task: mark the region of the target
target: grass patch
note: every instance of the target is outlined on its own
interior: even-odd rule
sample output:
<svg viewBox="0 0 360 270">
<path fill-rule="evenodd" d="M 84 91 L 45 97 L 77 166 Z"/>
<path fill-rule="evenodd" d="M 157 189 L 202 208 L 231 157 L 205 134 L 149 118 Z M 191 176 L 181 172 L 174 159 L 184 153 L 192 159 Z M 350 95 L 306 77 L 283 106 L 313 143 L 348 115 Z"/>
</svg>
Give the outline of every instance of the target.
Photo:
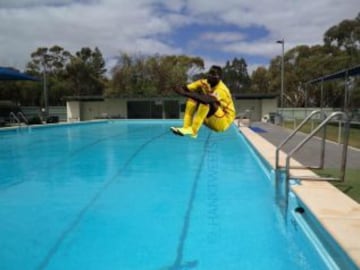
<svg viewBox="0 0 360 270">
<path fill-rule="evenodd" d="M 345 181 L 343 182 L 336 182 L 330 181 L 331 185 L 332 184 L 344 193 L 359 203 L 360 203 L 360 169 L 347 169 L 346 172 L 345 177 Z M 323 169 L 321 170 L 314 170 L 314 172 L 321 176 L 330 177 L 339 177 L 339 173 L 340 173 L 339 169 Z"/>
<path fill-rule="evenodd" d="M 360 128 L 357 128 L 351 127 L 349 133 L 349 145 L 358 148 L 360 148 Z M 332 124 L 330 124 L 326 126 L 326 139 L 331 141 L 338 142 L 339 132 L 339 128 L 337 124 L 336 125 Z M 314 128 L 315 129 L 319 123 L 315 123 L 308 122 L 299 130 L 305 133 L 310 133 L 313 129 Z M 285 128 L 294 129 L 294 123 L 292 122 L 287 121 L 283 123 Z M 297 120 L 296 124 L 295 122 L 295 127 L 300 124 L 302 120 Z M 316 135 L 316 136 L 321 137 L 322 137 L 321 129 Z"/>
</svg>

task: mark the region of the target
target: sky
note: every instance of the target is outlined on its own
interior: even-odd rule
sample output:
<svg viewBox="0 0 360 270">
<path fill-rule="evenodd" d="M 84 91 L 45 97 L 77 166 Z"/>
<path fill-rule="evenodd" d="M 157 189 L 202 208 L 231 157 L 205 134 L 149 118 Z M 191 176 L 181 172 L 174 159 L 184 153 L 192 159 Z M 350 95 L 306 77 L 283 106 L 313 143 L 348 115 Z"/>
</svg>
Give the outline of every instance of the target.
<svg viewBox="0 0 360 270">
<path fill-rule="evenodd" d="M 124 53 L 139 55 L 169 55 L 182 54 L 204 58 L 206 69 L 214 64 L 222 66 L 235 58 L 245 58 L 249 74 L 259 66 L 268 66 L 271 59 L 282 54 L 282 45 L 275 42 L 283 39 L 285 51 L 299 45 L 308 45 L 323 44 L 323 35 L 330 27 L 338 24 L 345 19 L 354 19 L 360 11 L 360 0 L 184 0 L 0 0 L 0 66 L 11 66 L 23 71 L 31 58 L 30 54 L 40 47 L 50 47 L 58 45 L 73 53 L 84 47 L 99 48 L 103 55 L 109 70 L 116 64 L 116 57 Z"/>
</svg>

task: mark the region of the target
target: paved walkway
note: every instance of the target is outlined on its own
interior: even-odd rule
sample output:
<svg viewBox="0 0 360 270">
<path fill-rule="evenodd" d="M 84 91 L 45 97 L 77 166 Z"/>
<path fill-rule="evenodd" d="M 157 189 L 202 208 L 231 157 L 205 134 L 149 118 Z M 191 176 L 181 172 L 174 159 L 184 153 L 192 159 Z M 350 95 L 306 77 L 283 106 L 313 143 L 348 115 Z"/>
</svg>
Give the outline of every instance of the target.
<svg viewBox="0 0 360 270">
<path fill-rule="evenodd" d="M 294 158 L 304 165 L 318 166 L 320 162 L 321 139 L 317 138 L 313 138 L 305 144 L 294 156 Z M 282 127 L 268 123 L 256 122 L 250 124 L 252 128 L 260 128 L 266 132 L 256 132 L 261 136 L 274 145 L 277 146 L 293 131 Z M 325 159 L 324 168 L 340 168 L 342 149 L 342 145 L 328 141 L 326 141 L 325 152 Z M 349 146 L 347 156 L 347 168 L 356 169 L 360 169 L 360 150 Z M 301 141 L 306 137 L 306 134 L 299 132 L 281 149 L 285 152 L 288 153 Z"/>
</svg>

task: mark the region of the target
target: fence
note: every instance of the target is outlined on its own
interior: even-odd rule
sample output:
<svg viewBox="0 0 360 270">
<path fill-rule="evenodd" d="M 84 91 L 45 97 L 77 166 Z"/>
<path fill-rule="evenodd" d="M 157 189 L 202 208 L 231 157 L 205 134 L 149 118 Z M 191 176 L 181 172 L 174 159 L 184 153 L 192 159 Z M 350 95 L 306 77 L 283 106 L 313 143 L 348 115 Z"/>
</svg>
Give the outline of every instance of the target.
<svg viewBox="0 0 360 270">
<path fill-rule="evenodd" d="M 49 116 L 55 116 L 59 117 L 59 121 L 67 121 L 67 114 L 66 107 L 64 106 L 50 106 L 49 109 Z M 41 109 L 40 107 L 32 106 L 23 106 L 22 105 L 21 110 L 28 119 L 29 119 L 36 117 L 41 117 L 42 115 Z"/>
<path fill-rule="evenodd" d="M 283 121 L 288 121 L 301 120 L 307 117 L 312 111 L 316 110 L 320 110 L 321 109 L 316 107 L 313 107 L 309 108 L 279 108 L 277 109 L 277 113 L 281 115 Z M 360 108 L 359 108 L 352 110 L 350 117 L 352 123 L 360 122 Z M 336 111 L 342 111 L 342 109 L 338 108 L 322 108 L 322 111 L 327 115 L 328 115 Z M 319 120 L 321 115 L 317 115 L 314 119 Z"/>
<path fill-rule="evenodd" d="M 315 110 L 319 110 L 321 108 L 312 107 L 314 108 L 278 108 L 277 112 L 281 115 L 284 121 L 292 121 L 295 119 L 301 119 L 301 120 L 307 117 L 311 112 Z M 335 111 L 339 111 L 338 109 L 328 108 L 323 108 L 323 110 L 326 115 L 330 114 Z M 313 118 L 315 119 L 320 119 L 320 115 L 318 115 Z"/>
<path fill-rule="evenodd" d="M 295 129 L 300 122 L 308 116 L 311 112 L 315 110 L 319 110 L 321 108 L 312 107 L 314 108 L 278 108 L 277 112 L 280 116 L 282 120 L 280 124 L 284 124 L 284 122 L 293 122 L 293 129 Z M 350 119 L 350 126 L 360 129 L 360 109 L 356 109 L 351 112 Z M 335 119 L 330 122 L 334 125 L 337 125 L 338 134 L 338 138 L 337 140 L 340 144 L 342 140 L 342 131 L 344 123 L 341 119 Z M 320 120 L 321 114 L 317 114 L 310 122 L 310 126 L 311 125 L 310 129 L 311 131 L 316 127 Z M 322 110 L 327 116 L 336 111 L 341 111 L 341 108 L 323 108 Z"/>
</svg>

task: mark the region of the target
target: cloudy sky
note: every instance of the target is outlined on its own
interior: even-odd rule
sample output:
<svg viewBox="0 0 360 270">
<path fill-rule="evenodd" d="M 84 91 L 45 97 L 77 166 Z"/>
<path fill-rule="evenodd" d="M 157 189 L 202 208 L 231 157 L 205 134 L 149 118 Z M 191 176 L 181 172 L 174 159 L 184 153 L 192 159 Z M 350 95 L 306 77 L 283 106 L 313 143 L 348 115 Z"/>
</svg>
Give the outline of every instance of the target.
<svg viewBox="0 0 360 270">
<path fill-rule="evenodd" d="M 183 54 L 203 57 L 207 66 L 214 64 L 224 65 L 227 60 L 243 57 L 248 64 L 250 72 L 259 65 L 267 66 L 271 58 L 281 54 L 281 45 L 275 41 L 284 38 L 286 50 L 301 44 L 322 44 L 323 33 L 330 27 L 346 19 L 354 19 L 360 10 L 359 0 L 189 0 L 0 0 L 0 66 L 10 66 L 23 70 L 30 59 L 30 54 L 39 47 L 50 47 L 56 44 L 73 53 L 84 47 L 99 48 L 107 62 L 109 69 L 114 63 L 114 57 L 123 52 L 139 54 Z"/>
</svg>

